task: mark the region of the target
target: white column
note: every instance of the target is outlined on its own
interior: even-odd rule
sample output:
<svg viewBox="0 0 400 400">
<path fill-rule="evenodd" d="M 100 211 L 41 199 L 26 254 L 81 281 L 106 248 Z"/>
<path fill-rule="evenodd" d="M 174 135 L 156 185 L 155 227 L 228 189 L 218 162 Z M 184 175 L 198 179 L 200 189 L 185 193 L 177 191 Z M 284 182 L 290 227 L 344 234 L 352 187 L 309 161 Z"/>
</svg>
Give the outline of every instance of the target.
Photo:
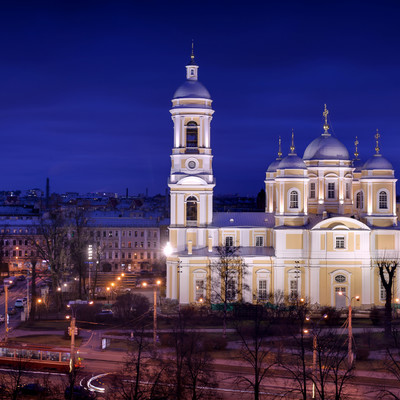
<svg viewBox="0 0 400 400">
<path fill-rule="evenodd" d="M 181 273 L 177 274 L 179 275 L 180 284 L 179 282 L 180 297 L 179 295 L 180 300 L 180 304 L 188 304 L 189 302 L 189 298 L 190 278 L 189 267 L 186 263 L 182 263 L 181 266 Z"/>
<path fill-rule="evenodd" d="M 372 298 L 373 293 L 371 293 L 371 275 L 373 275 L 373 268 L 372 271 L 369 265 L 367 266 L 363 266 L 361 267 L 362 277 L 362 292 L 360 298 L 361 296 L 361 304 L 363 304 L 368 305 L 373 303 L 373 296 Z M 357 292 L 356 295 L 358 295 Z"/>
<path fill-rule="evenodd" d="M 286 295 L 288 294 L 284 292 L 284 283 L 285 277 L 284 270 L 284 266 L 275 266 L 274 269 L 274 292 L 281 291 Z"/>
<path fill-rule="evenodd" d="M 320 286 L 319 281 L 320 283 L 320 272 L 319 267 L 315 266 L 310 266 L 309 270 L 310 272 L 310 290 L 309 299 L 311 304 L 320 303 L 320 295 L 319 290 Z"/>
<path fill-rule="evenodd" d="M 200 225 L 202 225 L 206 224 L 206 210 L 207 212 L 206 203 L 207 198 L 206 200 L 207 195 L 205 193 L 201 193 L 199 196 L 200 200 L 200 216 L 199 221 Z"/>
<path fill-rule="evenodd" d="M 179 225 L 183 225 L 185 220 L 185 212 L 184 195 L 183 193 L 179 193 L 177 196 L 177 206 L 178 214 L 176 220 L 177 218 L 177 224 Z"/>
<path fill-rule="evenodd" d="M 170 195 L 170 223 L 171 225 L 175 225 L 177 224 L 176 207 L 176 194 L 172 193 Z"/>
<path fill-rule="evenodd" d="M 207 116 L 208 117 L 204 117 L 203 121 L 204 127 L 204 145 L 206 148 L 210 148 L 210 123 L 211 117 Z"/>
</svg>

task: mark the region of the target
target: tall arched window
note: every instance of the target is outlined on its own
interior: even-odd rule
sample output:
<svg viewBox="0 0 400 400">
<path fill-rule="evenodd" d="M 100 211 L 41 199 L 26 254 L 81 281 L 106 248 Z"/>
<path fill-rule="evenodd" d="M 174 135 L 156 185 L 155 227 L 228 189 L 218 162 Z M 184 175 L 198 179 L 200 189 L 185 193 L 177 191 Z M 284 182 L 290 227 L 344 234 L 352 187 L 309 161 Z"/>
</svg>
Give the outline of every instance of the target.
<svg viewBox="0 0 400 400">
<path fill-rule="evenodd" d="M 198 147 L 198 126 L 195 121 L 191 121 L 187 124 L 186 131 L 186 147 L 192 148 L 194 147 Z"/>
<path fill-rule="evenodd" d="M 364 208 L 364 204 L 363 193 L 362 191 L 358 191 L 356 197 L 356 208 L 358 209 L 362 209 Z"/>
<path fill-rule="evenodd" d="M 187 218 L 186 218 L 188 222 L 197 222 L 197 199 L 193 196 L 191 196 L 187 198 L 186 205 L 186 214 Z"/>
<path fill-rule="evenodd" d="M 296 190 L 292 190 L 290 193 L 289 198 L 289 208 L 291 209 L 295 209 L 299 208 L 299 196 L 297 191 Z"/>
<path fill-rule="evenodd" d="M 379 209 L 388 209 L 387 193 L 384 191 L 380 191 L 379 194 Z"/>
</svg>

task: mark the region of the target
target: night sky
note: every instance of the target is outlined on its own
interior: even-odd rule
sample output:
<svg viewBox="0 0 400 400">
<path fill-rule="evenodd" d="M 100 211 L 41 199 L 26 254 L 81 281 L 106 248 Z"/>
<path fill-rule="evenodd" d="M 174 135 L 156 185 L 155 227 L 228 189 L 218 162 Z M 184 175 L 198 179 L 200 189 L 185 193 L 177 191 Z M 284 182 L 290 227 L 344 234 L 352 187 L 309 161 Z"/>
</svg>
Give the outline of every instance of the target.
<svg viewBox="0 0 400 400">
<path fill-rule="evenodd" d="M 11 0 L 0 4 L 0 64 L 1 84 L 0 97 L 1 173 L 0 190 L 44 188 L 46 177 L 50 178 L 52 192 L 72 191 L 87 192 L 100 191 L 142 193 L 148 188 L 150 194 L 165 193 L 170 166 L 170 155 L 173 142 L 173 127 L 169 112 L 174 91 L 185 79 L 185 66 L 189 60 L 191 43 L 194 38 L 196 60 L 199 66 L 199 79 L 210 91 L 215 112 L 211 131 L 217 194 L 232 193 L 255 195 L 264 185 L 265 171 L 276 156 L 278 135 L 282 136 L 284 155 L 289 151 L 291 130 L 294 129 L 297 154 L 302 156 L 307 144 L 323 132 L 322 106 L 327 103 L 330 114 L 331 131 L 353 153 L 354 136 L 359 137 L 361 158 L 366 161 L 374 152 L 374 134 L 378 127 L 381 134 L 381 151 L 393 164 L 399 177 L 400 171 L 399 142 L 400 120 L 399 102 L 400 88 L 400 6 L 398 1 L 275 1 L 212 1 L 56 1 L 43 2 Z"/>
</svg>

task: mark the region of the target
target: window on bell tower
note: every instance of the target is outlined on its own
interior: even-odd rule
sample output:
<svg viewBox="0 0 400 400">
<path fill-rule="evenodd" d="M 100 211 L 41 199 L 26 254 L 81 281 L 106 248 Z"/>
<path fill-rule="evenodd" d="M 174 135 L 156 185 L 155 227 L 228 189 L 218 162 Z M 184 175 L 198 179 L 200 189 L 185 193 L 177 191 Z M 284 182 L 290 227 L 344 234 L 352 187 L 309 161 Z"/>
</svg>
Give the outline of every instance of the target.
<svg viewBox="0 0 400 400">
<path fill-rule="evenodd" d="M 188 223 L 196 223 L 197 221 L 197 199 L 193 196 L 189 196 L 186 202 L 186 218 Z"/>
<path fill-rule="evenodd" d="M 384 191 L 380 191 L 379 194 L 379 209 L 388 209 L 388 196 L 386 192 Z"/>
<path fill-rule="evenodd" d="M 297 191 L 294 190 L 290 192 L 289 201 L 289 208 L 291 209 L 295 209 L 299 208 L 299 195 Z"/>
<path fill-rule="evenodd" d="M 198 147 L 198 125 L 193 121 L 192 121 L 187 124 L 186 131 L 186 147 L 189 148 L 194 148 Z"/>
</svg>

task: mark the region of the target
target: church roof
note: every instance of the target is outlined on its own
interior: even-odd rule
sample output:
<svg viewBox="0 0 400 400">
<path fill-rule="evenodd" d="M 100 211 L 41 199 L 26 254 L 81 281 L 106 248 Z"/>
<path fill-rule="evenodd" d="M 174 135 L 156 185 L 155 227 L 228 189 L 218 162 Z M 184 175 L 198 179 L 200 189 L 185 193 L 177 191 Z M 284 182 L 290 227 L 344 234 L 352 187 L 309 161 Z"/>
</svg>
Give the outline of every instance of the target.
<svg viewBox="0 0 400 400">
<path fill-rule="evenodd" d="M 274 227 L 274 215 L 263 212 L 217 212 L 213 214 L 213 226 L 216 227 L 252 227 L 256 226 L 263 227 Z"/>
<path fill-rule="evenodd" d="M 362 169 L 365 170 L 392 170 L 393 168 L 392 164 L 384 157 L 380 154 L 375 154 L 368 160 L 367 160 Z"/>
<path fill-rule="evenodd" d="M 326 135 L 322 134 L 322 135 L 313 140 L 307 147 L 304 153 L 303 158 L 305 160 L 349 160 L 349 154 L 347 148 L 337 139 L 329 134 L 330 135 Z"/>
<path fill-rule="evenodd" d="M 211 95 L 202 83 L 197 80 L 186 80 L 174 93 L 173 99 L 184 98 L 196 98 L 211 99 Z"/>
<path fill-rule="evenodd" d="M 294 153 L 290 153 L 290 154 L 281 160 L 277 168 L 278 169 L 307 169 L 307 168 L 303 160 L 295 154 Z"/>
</svg>

